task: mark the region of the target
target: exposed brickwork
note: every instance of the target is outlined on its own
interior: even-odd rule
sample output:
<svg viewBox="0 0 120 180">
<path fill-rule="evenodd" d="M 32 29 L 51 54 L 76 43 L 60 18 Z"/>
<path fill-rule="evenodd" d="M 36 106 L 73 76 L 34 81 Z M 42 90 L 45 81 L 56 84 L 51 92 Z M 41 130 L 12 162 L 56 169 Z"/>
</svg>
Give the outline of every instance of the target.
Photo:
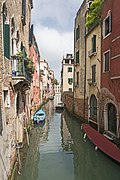
<svg viewBox="0 0 120 180">
<path fill-rule="evenodd" d="M 106 18 L 112 14 L 111 19 L 112 17 L 112 22 L 110 34 L 109 32 L 106 37 L 102 37 L 102 50 L 101 59 L 102 57 L 101 66 L 101 92 L 99 96 L 99 107 L 98 105 L 99 110 L 99 114 L 100 120 L 99 118 L 100 124 L 100 128 L 102 128 L 106 130 L 108 129 L 108 114 L 105 112 L 108 112 L 107 104 L 112 103 L 114 107 L 115 107 L 117 112 L 116 115 L 116 121 L 117 123 L 116 132 L 115 134 L 118 139 L 120 136 L 120 47 L 120 25 L 119 27 L 120 21 L 120 15 L 119 11 L 120 1 L 118 0 L 105 0 L 104 3 L 102 11 L 102 17 L 103 23 Z M 103 53 L 109 50 L 110 52 L 110 70 L 106 72 L 105 73 L 103 68 L 104 66 L 104 58 Z M 102 27 L 103 35 L 105 29 L 106 28 Z"/>
<path fill-rule="evenodd" d="M 68 93 L 66 92 L 62 94 L 62 100 L 64 103 L 67 109 L 68 110 L 79 118 L 86 118 L 87 120 L 88 114 L 88 106 L 87 104 L 88 100 L 85 100 L 85 106 L 84 105 L 84 101 L 83 99 L 79 99 L 77 98 L 73 99 L 73 94 L 68 92 Z M 85 109 L 83 108 L 85 107 Z"/>
<path fill-rule="evenodd" d="M 31 18 L 30 16 L 31 14 L 30 0 L 26 0 L 26 25 L 23 26 L 21 17 L 22 13 L 22 1 L 20 0 L 6 0 L 8 1 L 1 0 L 0 3 L 1 14 L 0 15 L 0 108 L 1 112 L 0 116 L 0 120 L 2 120 L 2 133 L 0 133 L 0 179 L 4 179 L 5 180 L 10 176 L 13 164 L 14 164 L 16 157 L 16 139 L 18 139 L 18 141 L 22 142 L 23 138 L 23 129 L 25 122 L 28 122 L 28 118 L 30 118 L 30 106 L 29 108 L 30 101 L 26 101 L 26 96 L 30 96 L 30 94 L 29 89 L 26 93 L 26 90 L 23 85 L 25 85 L 23 83 L 19 84 L 15 83 L 12 78 L 12 60 L 11 56 L 10 59 L 6 59 L 3 55 L 4 55 L 3 40 L 3 24 L 2 22 L 3 14 L 2 8 L 3 10 L 3 3 L 5 3 L 7 10 L 7 22 L 10 26 L 10 55 L 12 55 L 12 38 L 16 39 L 15 38 L 15 34 L 11 34 L 11 18 L 14 17 L 15 27 L 15 33 L 18 29 L 19 33 L 19 46 L 18 51 L 20 51 L 21 42 L 22 42 L 26 49 L 27 56 L 29 56 L 29 41 L 28 43 L 29 35 L 29 29 Z M 6 108 L 5 102 L 5 98 L 4 91 L 8 90 L 9 96 L 9 101 Z"/>
</svg>

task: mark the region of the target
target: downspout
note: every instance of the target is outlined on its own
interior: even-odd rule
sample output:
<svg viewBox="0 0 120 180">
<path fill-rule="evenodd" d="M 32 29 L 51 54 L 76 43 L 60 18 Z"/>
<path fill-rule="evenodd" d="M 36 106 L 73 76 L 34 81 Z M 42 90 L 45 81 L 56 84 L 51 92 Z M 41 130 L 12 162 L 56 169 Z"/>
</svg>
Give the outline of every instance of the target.
<svg viewBox="0 0 120 180">
<path fill-rule="evenodd" d="M 86 26 L 85 28 L 85 33 L 84 37 L 85 41 L 85 61 L 84 74 L 85 72 L 84 77 L 84 99 L 83 112 L 83 116 L 85 120 L 85 114 L 86 104 L 85 100 L 86 102 Z M 85 14 L 85 23 L 86 21 L 86 17 L 87 11 Z"/>
<path fill-rule="evenodd" d="M 75 26 L 74 28 L 74 66 L 73 70 L 74 68 L 73 73 L 73 108 L 72 109 L 74 115 L 74 99 L 75 85 Z"/>
</svg>

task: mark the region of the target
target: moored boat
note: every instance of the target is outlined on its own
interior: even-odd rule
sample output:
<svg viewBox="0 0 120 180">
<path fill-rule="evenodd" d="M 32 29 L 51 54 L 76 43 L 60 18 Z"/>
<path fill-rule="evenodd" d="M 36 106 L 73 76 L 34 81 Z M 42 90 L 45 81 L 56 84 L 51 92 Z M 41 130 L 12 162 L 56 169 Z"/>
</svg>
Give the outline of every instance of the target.
<svg viewBox="0 0 120 180">
<path fill-rule="evenodd" d="M 97 147 L 103 152 L 109 156 L 111 158 L 117 162 L 120 163 L 120 149 L 114 144 L 101 134 L 89 125 L 85 123 L 81 125 L 83 126 L 82 127 L 84 131 L 89 138 L 95 145 Z"/>
<path fill-rule="evenodd" d="M 64 105 L 63 102 L 59 102 L 55 107 L 56 110 L 63 110 L 64 109 Z"/>
<path fill-rule="evenodd" d="M 41 109 L 37 111 L 34 116 L 33 119 L 35 123 L 39 123 L 44 121 L 46 116 L 45 112 Z"/>
</svg>

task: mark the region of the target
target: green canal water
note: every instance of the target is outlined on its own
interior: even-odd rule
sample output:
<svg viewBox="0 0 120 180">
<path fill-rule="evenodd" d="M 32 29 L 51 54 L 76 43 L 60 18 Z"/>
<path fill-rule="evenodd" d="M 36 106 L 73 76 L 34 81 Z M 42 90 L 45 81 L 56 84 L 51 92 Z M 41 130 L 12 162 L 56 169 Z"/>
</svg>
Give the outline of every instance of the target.
<svg viewBox="0 0 120 180">
<path fill-rule="evenodd" d="M 30 146 L 23 156 L 25 156 L 22 161 L 22 167 L 21 174 L 16 176 L 15 180 L 120 180 L 120 166 L 118 165 L 102 153 L 100 150 L 96 151 L 94 150 L 94 146 L 87 137 L 84 141 L 83 135 L 83 131 L 82 133 L 80 126 L 80 122 L 76 119 L 72 117 L 65 111 L 61 113 L 55 112 L 55 105 L 58 100 L 54 99 L 54 101 L 49 101 L 47 105 L 46 104 L 44 108 L 47 114 L 45 122 L 42 126 L 37 126 L 33 128 L 30 141 Z"/>
</svg>

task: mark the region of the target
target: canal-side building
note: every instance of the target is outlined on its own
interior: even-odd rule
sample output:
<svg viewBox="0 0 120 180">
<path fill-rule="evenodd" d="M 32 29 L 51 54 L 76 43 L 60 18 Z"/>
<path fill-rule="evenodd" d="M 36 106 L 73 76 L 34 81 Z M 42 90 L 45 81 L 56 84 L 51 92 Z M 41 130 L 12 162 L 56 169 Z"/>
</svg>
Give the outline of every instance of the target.
<svg viewBox="0 0 120 180">
<path fill-rule="evenodd" d="M 33 24 L 31 27 L 31 36 L 33 36 L 29 39 L 31 39 L 31 43 L 29 40 L 30 46 L 30 58 L 32 62 L 29 66 L 30 66 L 31 69 L 32 67 L 33 73 L 33 79 L 31 87 L 32 91 L 32 95 L 30 95 L 34 98 L 32 100 L 31 98 L 32 104 L 32 109 L 34 106 L 36 110 L 41 103 L 40 100 L 40 54 L 36 40 L 36 39 L 33 33 L 32 32 L 33 26 L 32 28 Z"/>
<path fill-rule="evenodd" d="M 85 73 L 86 69 L 85 62 L 86 64 L 85 53 L 86 49 L 85 42 L 85 18 L 88 5 L 86 0 L 84 0 L 81 6 L 76 14 L 74 25 L 74 66 L 74 87 L 74 113 L 78 115 L 78 116 L 87 117 L 88 111 L 87 102 L 88 104 L 86 93 L 86 78 Z"/>
<path fill-rule="evenodd" d="M 54 84 L 54 90 L 55 94 L 60 94 L 61 92 L 61 84 L 59 82 L 56 84 Z"/>
<path fill-rule="evenodd" d="M 49 97 L 50 95 L 54 95 L 54 74 L 53 70 L 50 69 L 49 66 L 48 62 L 44 59 L 40 58 L 40 94 L 42 101 L 46 101 Z"/>
<path fill-rule="evenodd" d="M 100 125 L 103 130 L 110 136 L 112 135 L 113 137 L 118 138 L 120 137 L 120 47 L 120 12 L 119 14 L 120 1 L 118 0 L 114 0 L 108 1 L 110 0 L 105 0 L 104 3 L 102 11 L 102 53 L 101 58 L 102 56 L 101 69 L 101 93 L 99 99 L 99 104 L 100 110 L 99 114 L 100 120 Z"/>
<path fill-rule="evenodd" d="M 49 76 L 50 80 L 50 84 L 49 88 L 50 86 L 50 90 L 49 94 L 53 96 L 55 94 L 54 89 L 54 71 L 50 69 L 49 70 Z"/>
<path fill-rule="evenodd" d="M 21 144 L 22 146 L 24 131 L 25 128 L 26 130 L 26 126 L 30 117 L 30 86 L 32 78 L 29 72 L 29 67 L 27 66 L 29 59 L 29 28 L 31 21 L 31 10 L 33 6 L 32 0 L 4 1 L 0 0 L 0 7 L 1 11 L 0 16 L 0 72 L 0 148 L 0 179 L 6 180 L 11 175 L 11 171 L 15 161 L 16 157 L 16 147 Z"/>
<path fill-rule="evenodd" d="M 66 57 L 63 57 L 62 64 L 61 78 L 61 82 L 62 92 L 69 92 L 67 91 L 73 92 L 73 83 L 74 67 L 74 59 L 72 54 L 66 54 Z"/>
<path fill-rule="evenodd" d="M 101 70 L 101 27 L 99 24 L 95 24 L 91 27 L 88 27 L 86 31 L 86 94 L 88 98 L 88 119 L 89 123 L 97 129 L 99 129 L 99 120 L 98 105 L 98 98 L 100 91 Z"/>
</svg>

